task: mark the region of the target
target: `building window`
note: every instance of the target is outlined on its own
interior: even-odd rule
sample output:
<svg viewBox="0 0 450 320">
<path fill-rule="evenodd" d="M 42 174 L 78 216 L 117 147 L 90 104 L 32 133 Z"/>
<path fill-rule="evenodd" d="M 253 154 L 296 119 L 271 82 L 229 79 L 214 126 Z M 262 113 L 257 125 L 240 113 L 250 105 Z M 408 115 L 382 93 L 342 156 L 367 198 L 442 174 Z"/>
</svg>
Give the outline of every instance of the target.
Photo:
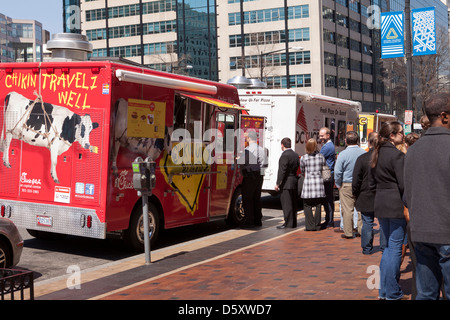
<svg viewBox="0 0 450 320">
<path fill-rule="evenodd" d="M 31 24 L 13 23 L 11 24 L 12 28 L 12 37 L 17 37 L 22 38 L 33 39 L 33 25 Z"/>
<path fill-rule="evenodd" d="M 361 52 L 361 42 L 354 40 L 355 39 L 350 39 L 350 49 L 357 52 Z"/>
<path fill-rule="evenodd" d="M 325 75 L 325 85 L 326 87 L 337 88 L 337 81 L 336 76 L 332 75 Z"/>
<path fill-rule="evenodd" d="M 346 16 L 340 13 L 336 13 L 336 22 L 337 24 L 342 26 L 348 28 L 349 22 L 349 18 Z"/>
<path fill-rule="evenodd" d="M 363 73 L 370 74 L 372 74 L 373 70 L 372 72 L 372 64 L 364 63 L 363 64 L 363 70 L 362 68 Z"/>
<path fill-rule="evenodd" d="M 290 88 L 298 87 L 311 87 L 311 74 L 301 74 L 299 75 L 291 75 L 290 78 Z M 272 77 L 268 77 L 265 79 L 267 84 L 268 88 L 287 88 L 287 77 L 285 76 L 274 76 Z"/>
<path fill-rule="evenodd" d="M 269 67 L 286 66 L 286 53 L 281 53 L 279 54 L 274 54 L 266 56 L 262 59 L 264 59 L 263 63 L 264 67 Z M 289 54 L 290 65 L 294 65 L 309 64 L 311 63 L 310 55 L 310 51 L 302 51 L 300 52 L 293 52 Z M 260 55 L 254 55 L 250 56 L 245 56 L 245 68 L 257 68 L 261 66 L 260 61 Z M 230 70 L 235 70 L 243 68 L 242 59 L 241 57 L 230 57 Z"/>
<path fill-rule="evenodd" d="M 349 69 L 350 65 L 350 59 L 347 57 L 339 56 L 338 54 L 337 59 L 337 66 L 344 69 Z"/>
<path fill-rule="evenodd" d="M 143 25 L 143 35 L 154 34 L 170 32 L 176 31 L 176 23 L 175 19 L 170 21 L 164 21 L 149 23 Z M 127 25 L 125 26 L 121 26 L 113 27 L 109 28 L 109 37 L 110 39 L 127 37 L 138 36 L 140 35 L 140 25 Z M 101 29 L 87 30 L 86 34 L 89 40 L 90 41 L 106 39 L 106 28 Z"/>
<path fill-rule="evenodd" d="M 164 12 L 173 11 L 176 9 L 176 0 L 162 0 L 160 1 L 155 1 L 143 3 L 143 14 L 147 14 Z M 140 15 L 140 4 L 132 4 L 130 5 L 126 5 L 108 8 L 108 18 L 111 19 L 131 16 Z M 106 8 L 101 9 L 87 10 L 86 13 L 86 21 L 93 21 L 102 20 L 106 19 Z"/>
<path fill-rule="evenodd" d="M 310 39 L 310 29 L 308 28 L 301 28 L 299 29 L 289 30 L 289 40 L 290 42 L 305 41 L 309 41 Z"/>
<path fill-rule="evenodd" d="M 325 19 L 330 21 L 334 23 L 335 23 L 335 14 L 334 10 L 325 6 L 323 6 L 323 10 L 322 15 L 324 20 Z"/>
<path fill-rule="evenodd" d="M 365 44 L 363 42 L 362 47 L 362 53 L 366 54 L 367 55 L 372 56 L 372 54 L 373 54 L 371 45 Z"/>
<path fill-rule="evenodd" d="M 351 80 L 351 90 L 361 92 L 362 90 L 362 82 L 357 80 Z"/>
<path fill-rule="evenodd" d="M 337 45 L 348 49 L 349 47 L 349 38 L 343 35 L 339 34 L 337 34 Z"/>
<path fill-rule="evenodd" d="M 363 85 L 363 92 L 368 93 L 373 93 L 373 84 L 371 83 L 364 82 Z"/>
<path fill-rule="evenodd" d="M 336 44 L 336 36 L 335 32 L 330 31 L 326 29 L 324 29 L 323 34 L 324 41 L 332 44 Z"/>
<path fill-rule="evenodd" d="M 245 46 L 251 46 L 266 45 L 273 44 L 284 43 L 286 38 L 284 29 L 277 31 L 273 31 L 253 33 L 244 35 Z M 298 29 L 289 30 L 289 42 L 308 41 L 310 40 L 310 32 L 309 28 L 300 28 Z M 242 41 L 240 33 L 239 35 L 229 35 L 229 44 L 230 48 L 242 46 Z"/>
<path fill-rule="evenodd" d="M 336 55 L 332 53 L 326 52 L 324 52 L 324 62 L 326 65 L 335 66 L 336 66 Z"/>
<path fill-rule="evenodd" d="M 350 1 L 349 4 L 349 9 L 357 13 L 360 13 L 361 11 L 360 7 L 360 3 L 355 1 Z"/>
<path fill-rule="evenodd" d="M 338 81 L 338 87 L 339 89 L 350 90 L 350 79 L 346 78 L 339 78 Z"/>
<path fill-rule="evenodd" d="M 348 7 L 348 0 L 336 0 L 336 3 L 341 4 L 343 6 Z"/>
<path fill-rule="evenodd" d="M 249 24 L 270 22 L 279 21 L 285 20 L 285 10 L 284 6 L 279 8 L 274 8 L 259 10 L 250 11 L 246 11 L 243 13 L 244 17 L 244 24 Z M 309 18 L 309 5 L 300 5 L 298 6 L 288 7 L 288 19 L 294 19 Z M 241 24 L 241 12 L 235 12 L 233 13 L 229 13 L 228 17 L 229 17 L 228 21 L 230 26 L 237 25 Z"/>
<path fill-rule="evenodd" d="M 350 62 L 350 68 L 351 70 L 361 72 L 362 70 L 362 62 L 360 61 L 355 60 L 351 59 Z"/>
</svg>

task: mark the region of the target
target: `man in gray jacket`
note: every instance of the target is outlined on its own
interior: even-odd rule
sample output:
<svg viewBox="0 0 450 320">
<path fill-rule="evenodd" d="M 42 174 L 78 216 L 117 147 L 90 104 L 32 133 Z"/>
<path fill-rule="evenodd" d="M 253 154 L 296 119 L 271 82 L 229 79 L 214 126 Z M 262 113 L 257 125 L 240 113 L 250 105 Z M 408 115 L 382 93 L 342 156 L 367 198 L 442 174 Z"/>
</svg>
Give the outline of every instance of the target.
<svg viewBox="0 0 450 320">
<path fill-rule="evenodd" d="M 405 186 L 404 199 L 409 210 L 411 238 L 414 244 L 417 261 L 416 268 L 417 299 L 438 299 L 442 282 L 443 282 L 446 295 L 450 295 L 450 93 L 436 95 L 427 102 L 425 112 L 429 119 L 431 126 L 424 135 L 414 145 L 409 148 L 405 158 L 404 173 Z"/>
<path fill-rule="evenodd" d="M 244 134 L 249 146 L 244 151 L 244 163 L 241 167 L 243 176 L 242 191 L 242 199 L 245 218 L 241 227 L 244 228 L 250 228 L 262 226 L 261 190 L 263 182 L 264 170 L 266 162 L 266 157 L 265 150 L 258 143 L 258 138 L 256 133 L 253 129 Z"/>
</svg>

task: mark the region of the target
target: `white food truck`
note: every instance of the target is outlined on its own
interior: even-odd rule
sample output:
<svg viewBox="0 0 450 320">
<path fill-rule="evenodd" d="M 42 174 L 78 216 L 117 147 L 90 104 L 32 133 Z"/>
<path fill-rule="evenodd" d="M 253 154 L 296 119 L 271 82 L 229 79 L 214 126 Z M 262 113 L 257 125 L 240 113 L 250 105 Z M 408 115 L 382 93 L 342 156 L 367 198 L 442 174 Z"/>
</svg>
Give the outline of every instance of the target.
<svg viewBox="0 0 450 320">
<path fill-rule="evenodd" d="M 301 156 L 305 154 L 305 144 L 309 138 L 316 138 L 320 149 L 322 145 L 319 139 L 319 130 L 323 127 L 328 127 L 331 131 L 331 137 L 336 147 L 336 154 L 345 149 L 345 135 L 347 131 L 355 130 L 358 123 L 358 115 L 361 110 L 361 104 L 358 102 L 299 91 L 295 89 L 238 89 L 241 106 L 247 109 L 250 115 L 266 116 L 264 147 L 268 150 L 268 166 L 266 170 L 262 190 L 273 194 L 276 182 L 278 167 L 278 161 L 281 154 L 281 140 L 285 137 L 289 137 L 294 145 L 293 149 Z"/>
</svg>

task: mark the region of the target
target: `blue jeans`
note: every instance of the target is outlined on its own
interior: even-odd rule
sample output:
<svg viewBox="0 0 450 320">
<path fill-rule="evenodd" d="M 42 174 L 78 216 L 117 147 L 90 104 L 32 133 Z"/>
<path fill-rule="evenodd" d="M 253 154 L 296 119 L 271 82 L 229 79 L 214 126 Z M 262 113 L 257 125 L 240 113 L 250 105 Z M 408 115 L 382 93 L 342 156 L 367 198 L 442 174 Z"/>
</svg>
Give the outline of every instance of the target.
<svg viewBox="0 0 450 320">
<path fill-rule="evenodd" d="M 374 235 L 373 231 L 374 219 L 374 212 L 361 212 L 362 223 L 361 236 L 361 245 L 363 254 L 372 254 L 373 252 L 373 241 Z"/>
<path fill-rule="evenodd" d="M 404 295 L 399 285 L 401 259 L 402 255 L 402 246 L 406 232 L 406 220 L 404 219 L 379 218 L 380 227 L 386 240 L 386 246 L 383 252 L 380 264 L 380 284 L 379 297 L 383 299 L 394 300 L 399 299 Z"/>
<path fill-rule="evenodd" d="M 414 242 L 414 247 L 416 255 L 416 272 L 417 300 L 434 300 L 439 299 L 442 280 L 444 284 L 444 288 L 447 298 L 450 293 L 450 245 L 435 244 L 419 242 Z"/>
</svg>

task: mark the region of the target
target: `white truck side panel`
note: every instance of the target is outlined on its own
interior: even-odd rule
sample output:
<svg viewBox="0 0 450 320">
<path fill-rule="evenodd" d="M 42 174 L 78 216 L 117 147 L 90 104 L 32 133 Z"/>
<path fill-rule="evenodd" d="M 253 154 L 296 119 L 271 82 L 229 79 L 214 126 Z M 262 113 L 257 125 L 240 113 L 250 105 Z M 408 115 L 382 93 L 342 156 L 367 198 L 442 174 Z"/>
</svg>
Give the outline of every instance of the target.
<svg viewBox="0 0 450 320">
<path fill-rule="evenodd" d="M 310 138 L 317 138 L 318 148 L 322 146 L 319 140 L 319 129 L 325 126 L 332 127 L 337 153 L 345 148 L 344 140 L 347 124 L 351 122 L 356 125 L 358 110 L 355 110 L 355 103 L 348 101 L 347 105 L 344 100 L 337 99 L 337 103 L 317 99 L 311 99 L 311 94 L 289 89 L 265 89 L 250 91 L 242 88 L 239 92 L 241 105 L 248 109 L 251 115 L 266 117 L 265 147 L 269 152 L 268 167 L 265 175 L 262 189 L 266 191 L 274 191 L 278 169 L 278 161 L 281 155 L 281 140 L 285 137 L 289 137 L 296 152 L 301 156 L 305 154 L 305 143 Z"/>
<path fill-rule="evenodd" d="M 267 149 L 269 154 L 268 161 L 268 167 L 265 172 L 263 186 L 263 190 L 274 190 L 276 182 L 278 167 L 278 161 L 281 155 L 281 140 L 285 137 L 289 137 L 294 144 L 295 138 L 296 130 L 294 121 L 286 121 L 286 119 L 293 119 L 296 117 L 295 100 L 295 94 L 286 94 L 284 90 L 279 94 L 263 95 L 246 95 L 240 93 L 241 105 L 249 110 L 249 114 L 257 116 L 262 116 L 266 117 L 266 127 L 265 138 L 263 147 Z"/>
</svg>

